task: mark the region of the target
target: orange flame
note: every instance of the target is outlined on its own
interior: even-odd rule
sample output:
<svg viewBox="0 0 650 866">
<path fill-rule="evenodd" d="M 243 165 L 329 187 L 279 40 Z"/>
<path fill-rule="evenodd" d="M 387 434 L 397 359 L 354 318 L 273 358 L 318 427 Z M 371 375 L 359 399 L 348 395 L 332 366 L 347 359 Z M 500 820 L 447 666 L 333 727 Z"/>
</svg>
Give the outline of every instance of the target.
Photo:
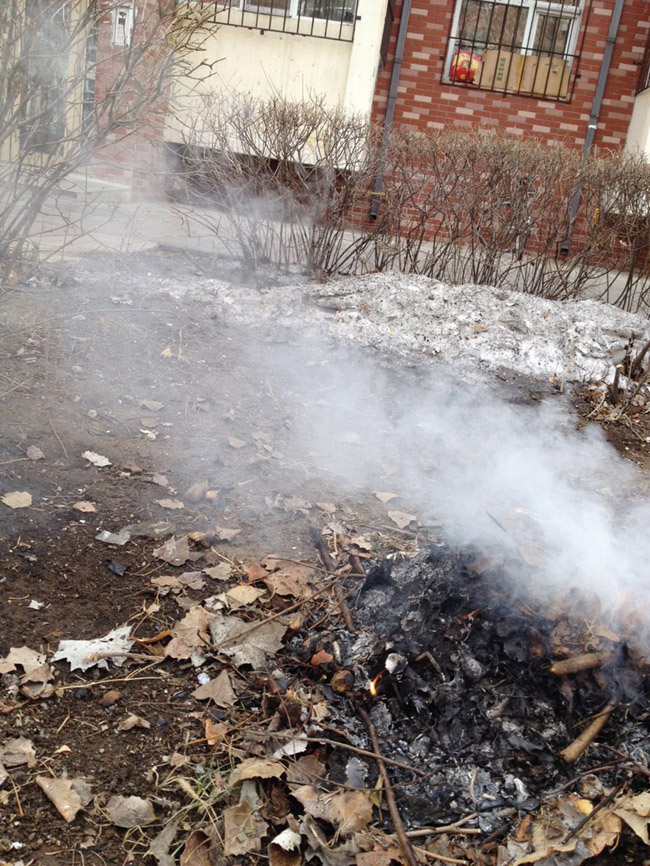
<svg viewBox="0 0 650 866">
<path fill-rule="evenodd" d="M 369 682 L 368 686 L 370 693 L 373 697 L 376 697 L 378 693 L 377 686 L 378 683 L 383 674 L 383 671 L 380 671 L 374 678 L 374 679 Z"/>
</svg>

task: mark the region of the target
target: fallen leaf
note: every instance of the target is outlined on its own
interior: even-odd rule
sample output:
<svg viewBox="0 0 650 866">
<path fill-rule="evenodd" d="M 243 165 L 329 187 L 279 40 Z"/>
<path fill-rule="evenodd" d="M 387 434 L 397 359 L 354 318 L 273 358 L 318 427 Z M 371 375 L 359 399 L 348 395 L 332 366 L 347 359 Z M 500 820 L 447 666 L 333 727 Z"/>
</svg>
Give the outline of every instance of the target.
<svg viewBox="0 0 650 866">
<path fill-rule="evenodd" d="M 87 460 L 95 466 L 99 468 L 103 468 L 112 465 L 110 460 L 106 457 L 90 450 L 83 452 L 82 457 Z"/>
<path fill-rule="evenodd" d="M 142 468 L 131 459 L 124 463 L 123 469 L 136 475 L 142 474 Z"/>
<path fill-rule="evenodd" d="M 45 603 L 34 599 L 32 599 L 29 604 L 27 608 L 34 610 L 41 610 L 44 606 L 45 608 Z"/>
<path fill-rule="evenodd" d="M 214 862 L 210 854 L 210 850 L 212 846 L 212 841 L 207 834 L 200 830 L 193 830 L 186 841 L 184 849 L 180 859 L 180 866 L 213 866 Z"/>
<path fill-rule="evenodd" d="M 74 503 L 72 507 L 73 509 L 83 513 L 96 513 L 97 510 L 94 504 L 88 501 L 79 501 Z"/>
<path fill-rule="evenodd" d="M 246 441 L 238 439 L 234 437 L 229 437 L 228 442 L 231 447 L 236 450 L 240 449 L 246 445 Z"/>
<path fill-rule="evenodd" d="M 209 613 L 205 608 L 200 605 L 194 605 L 186 614 L 186 615 L 173 626 L 172 633 L 175 638 L 181 638 L 187 646 L 192 647 L 206 646 L 210 643 L 208 630 L 213 618 L 213 614 Z"/>
<path fill-rule="evenodd" d="M 280 778 L 287 771 L 282 763 L 264 758 L 258 758 L 254 757 L 245 759 L 236 766 L 230 775 L 229 786 L 236 784 L 247 779 L 260 778 Z"/>
<path fill-rule="evenodd" d="M 192 656 L 193 648 L 186 643 L 184 639 L 177 637 L 171 639 L 164 649 L 164 656 L 180 660 L 188 659 Z"/>
<path fill-rule="evenodd" d="M 216 526 L 214 531 L 216 536 L 217 540 L 225 541 L 229 541 L 233 540 L 236 536 L 240 534 L 241 530 L 233 528 L 220 526 Z"/>
<path fill-rule="evenodd" d="M 204 568 L 202 572 L 206 574 L 210 577 L 217 580 L 228 580 L 232 574 L 232 568 L 230 564 L 225 562 L 222 562 L 215 566 Z"/>
<path fill-rule="evenodd" d="M 18 737 L 7 741 L 0 746 L 0 762 L 6 767 L 12 767 L 27 764 L 30 768 L 36 765 L 36 753 L 32 741 L 22 737 Z"/>
<path fill-rule="evenodd" d="M 162 545 L 153 551 L 153 555 L 162 560 L 172 565 L 179 566 L 185 563 L 190 557 L 189 540 L 186 534 L 178 538 L 171 538 Z"/>
<path fill-rule="evenodd" d="M 205 732 L 205 737 L 208 745 L 212 747 L 219 744 L 223 739 L 229 728 L 225 723 L 214 723 L 210 718 L 206 719 L 204 724 Z"/>
<path fill-rule="evenodd" d="M 264 567 L 259 563 L 254 562 L 248 567 L 244 581 L 245 583 L 250 585 L 266 578 L 268 573 Z"/>
<path fill-rule="evenodd" d="M 0 659 L 0 675 L 14 671 L 17 665 L 22 666 L 26 674 L 44 664 L 46 660 L 45 653 L 40 653 L 26 646 L 18 647 L 11 647 L 8 655 Z"/>
<path fill-rule="evenodd" d="M 38 667 L 30 669 L 21 677 L 20 682 L 21 686 L 20 690 L 23 695 L 31 699 L 48 697 L 53 693 L 54 687 L 49 683 L 54 677 L 54 670 L 51 665 L 44 663 Z"/>
<path fill-rule="evenodd" d="M 110 689 L 102 695 L 98 702 L 101 707 L 108 707 L 112 706 L 119 701 L 122 695 L 120 691 L 116 689 Z"/>
<path fill-rule="evenodd" d="M 246 802 L 227 808 L 224 812 L 224 855 L 229 856 L 243 855 L 249 852 L 256 852 L 261 851 L 261 838 L 266 835 L 268 825 Z"/>
<path fill-rule="evenodd" d="M 163 358 L 171 358 L 173 355 L 172 351 L 170 347 L 167 347 L 161 351 L 160 356 Z"/>
<path fill-rule="evenodd" d="M 270 842 L 268 851 L 270 866 L 300 866 L 302 859 L 300 848 L 302 839 L 301 835 L 287 827 Z"/>
<path fill-rule="evenodd" d="M 388 515 L 393 522 L 401 529 L 407 528 L 411 522 L 417 522 L 417 516 L 400 511 L 389 511 Z"/>
<path fill-rule="evenodd" d="M 302 757 L 295 761 L 289 763 L 287 769 L 287 781 L 290 783 L 295 783 L 300 785 L 311 784 L 322 781 L 326 775 L 326 766 L 314 755 L 308 755 Z"/>
<path fill-rule="evenodd" d="M 66 640 L 60 641 L 58 650 L 52 657 L 52 661 L 65 660 L 69 662 L 71 670 L 79 669 L 84 671 L 94 666 L 107 669 L 109 660 L 118 667 L 123 664 L 134 641 L 129 636 L 131 627 L 127 624 L 113 630 L 103 637 L 89 640 Z"/>
<path fill-rule="evenodd" d="M 36 461 L 43 459 L 45 456 L 43 452 L 39 447 L 35 446 L 28 446 L 26 453 L 27 457 L 31 460 Z"/>
<path fill-rule="evenodd" d="M 209 481 L 204 481 L 195 483 L 188 488 L 184 495 L 185 499 L 193 503 L 198 503 L 202 501 L 209 488 Z"/>
<path fill-rule="evenodd" d="M 377 499 L 383 503 L 386 503 L 396 498 L 398 498 L 398 494 L 393 493 L 384 491 L 379 491 L 374 494 Z"/>
<path fill-rule="evenodd" d="M 200 686 L 191 694 L 199 700 L 211 699 L 217 706 L 224 708 L 232 706 L 237 699 L 237 697 L 232 687 L 231 681 L 227 671 L 223 670 L 216 678 L 211 680 L 205 684 Z"/>
<path fill-rule="evenodd" d="M 110 819 L 116 826 L 124 828 L 130 828 L 146 824 L 155 819 L 152 801 L 135 796 L 128 797 L 117 795 L 110 798 L 106 807 Z"/>
<path fill-rule="evenodd" d="M 151 412 L 156 412 L 165 407 L 165 403 L 148 399 L 144 399 L 139 401 L 139 405 L 144 408 Z"/>
<path fill-rule="evenodd" d="M 263 667 L 268 655 L 273 655 L 282 647 L 282 639 L 286 631 L 286 627 L 276 621 L 267 622 L 250 631 L 250 623 L 245 622 L 234 616 L 225 616 L 217 612 L 210 623 L 210 631 L 215 649 L 219 655 L 223 655 L 231 659 L 236 666 L 249 665 L 256 669 Z M 241 637 L 237 636 L 242 633 Z"/>
<path fill-rule="evenodd" d="M 614 813 L 622 819 L 646 845 L 650 845 L 648 829 L 650 822 L 650 792 L 645 792 L 632 797 L 626 797 L 621 804 L 614 808 Z"/>
<path fill-rule="evenodd" d="M 9 775 L 2 763 L 0 761 L 0 788 L 9 777 Z"/>
<path fill-rule="evenodd" d="M 334 659 L 333 655 L 324 650 L 320 650 L 313 655 L 310 661 L 311 665 L 315 667 L 325 664 L 331 663 Z"/>
<path fill-rule="evenodd" d="M 267 575 L 264 582 L 273 593 L 282 596 L 289 595 L 299 598 L 307 597 L 313 591 L 314 571 L 310 566 L 293 563 L 267 556 L 265 563 L 270 569 L 275 569 L 272 574 Z"/>
<path fill-rule="evenodd" d="M 119 546 L 123 546 L 131 539 L 131 533 L 126 527 L 118 533 L 112 533 L 107 530 L 103 530 L 95 536 L 95 539 L 105 543 Z"/>
<path fill-rule="evenodd" d="M 185 507 L 183 502 L 175 499 L 166 498 L 164 499 L 154 500 L 160 507 L 171 510 L 179 510 Z"/>
<path fill-rule="evenodd" d="M 83 805 L 80 796 L 74 788 L 72 779 L 38 776 L 36 776 L 36 783 L 50 800 L 67 823 L 72 822 Z"/>
<path fill-rule="evenodd" d="M 166 827 L 151 840 L 147 855 L 155 858 L 157 862 L 158 866 L 176 866 L 176 858 L 169 853 L 169 849 L 177 836 L 179 821 L 175 820 L 170 822 Z"/>
<path fill-rule="evenodd" d="M 284 757 L 292 757 L 305 751 L 309 745 L 306 739 L 306 734 L 302 733 L 284 743 L 272 753 L 272 758 L 278 760 Z"/>
<path fill-rule="evenodd" d="M 29 492 L 21 491 L 16 491 L 5 494 L 0 501 L 12 509 L 17 509 L 29 507 L 32 505 L 32 496 Z"/>
<path fill-rule="evenodd" d="M 134 714 L 130 714 L 118 724 L 116 730 L 122 732 L 127 731 L 135 727 L 138 727 L 144 729 L 150 729 L 151 723 L 139 716 Z"/>
<path fill-rule="evenodd" d="M 252 603 L 256 601 L 259 597 L 264 595 L 264 590 L 258 588 L 253 586 L 244 585 L 240 585 L 233 588 L 226 593 L 226 597 L 228 604 L 231 609 L 237 609 Z"/>
<path fill-rule="evenodd" d="M 158 486 L 165 487 L 169 487 L 169 482 L 168 478 L 164 475 L 159 473 L 154 473 L 151 479 L 152 483 L 156 484 Z"/>
<path fill-rule="evenodd" d="M 312 786 L 296 786 L 291 792 L 293 797 L 299 801 L 307 813 L 318 819 L 324 820 L 333 825 L 341 835 L 345 836 L 364 829 L 372 819 L 372 804 L 369 791 L 346 791 L 335 793 L 321 791 Z"/>
</svg>

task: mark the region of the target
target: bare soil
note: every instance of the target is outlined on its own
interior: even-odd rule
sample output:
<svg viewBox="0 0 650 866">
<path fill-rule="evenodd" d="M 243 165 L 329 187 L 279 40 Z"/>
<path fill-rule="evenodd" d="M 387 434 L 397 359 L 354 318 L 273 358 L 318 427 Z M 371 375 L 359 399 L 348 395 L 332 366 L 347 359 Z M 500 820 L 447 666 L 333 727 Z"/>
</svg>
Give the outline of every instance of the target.
<svg viewBox="0 0 650 866">
<path fill-rule="evenodd" d="M 2 614 L 0 657 L 23 645 L 52 654 L 61 639 L 95 638 L 128 621 L 136 625 L 138 638 L 153 637 L 185 612 L 174 597 L 157 597 L 150 578 L 176 571 L 152 554 L 161 538 L 138 536 L 122 547 L 96 540 L 102 529 L 115 533 L 127 525 L 169 522 L 175 534 L 213 532 L 215 526 L 239 531 L 230 539 L 192 547 L 203 565 L 229 561 L 237 570 L 270 555 L 318 562 L 310 530 L 335 519 L 357 533 L 376 531 L 388 549 L 413 544 L 412 534 L 389 531 L 384 509 L 371 494 L 343 498 L 333 484 L 311 472 L 307 454 L 293 451 L 292 421 L 301 410 L 301 397 L 263 363 L 266 349 L 290 339 L 279 326 L 234 325 L 217 317 L 205 302 L 180 298 L 168 291 L 194 267 L 183 255 L 156 252 L 117 263 L 99 260 L 4 293 L 0 315 L 0 494 L 24 490 L 32 495 L 32 506 L 15 510 L 0 503 L 0 607 Z M 67 665 L 57 664 L 57 694 L 44 700 L 9 702 L 0 691 L 0 743 L 18 735 L 33 741 L 39 766 L 17 769 L 1 791 L 0 862 L 57 866 L 142 863 L 152 832 L 115 828 L 101 811 L 83 813 L 68 825 L 34 783 L 36 773 L 87 777 L 104 801 L 113 794 L 154 797 L 161 810 L 172 810 L 177 794 L 166 803 L 156 786 L 171 754 L 180 753 L 207 761 L 204 708 L 191 694 L 198 682 L 190 663 L 152 657 L 152 666 L 140 661 L 106 671 L 70 672 Z M 606 425 L 607 436 L 621 454 L 647 469 L 650 420 L 641 410 L 629 422 Z M 118 733 L 116 723 L 130 713 L 143 717 L 152 727 Z M 185 494 L 192 485 L 205 481 L 214 496 L 193 504 Z M 100 469 L 82 456 L 87 450 L 107 457 L 112 465 Z M 104 708 L 99 700 L 111 687 L 120 690 L 118 701 Z M 576 405 L 584 418 L 593 412 L 594 402 L 580 396 Z M 184 508 L 166 508 L 160 500 L 181 500 Z M 74 509 L 78 502 L 92 502 L 94 513 Z M 530 382 L 519 384 L 521 399 L 529 399 Z M 186 597 L 197 600 L 211 592 L 189 590 Z M 30 446 L 42 450 L 42 460 L 27 456 Z M 214 722 L 226 717 L 223 710 L 211 709 Z M 263 862 L 254 854 L 239 862 Z"/>
</svg>

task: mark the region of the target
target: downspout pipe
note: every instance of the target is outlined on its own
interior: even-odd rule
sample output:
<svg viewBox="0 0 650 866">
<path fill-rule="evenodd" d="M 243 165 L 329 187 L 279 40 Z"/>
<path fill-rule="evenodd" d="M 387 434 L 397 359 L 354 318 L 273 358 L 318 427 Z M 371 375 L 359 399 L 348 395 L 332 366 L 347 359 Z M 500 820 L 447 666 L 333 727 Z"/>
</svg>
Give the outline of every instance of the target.
<svg viewBox="0 0 650 866">
<path fill-rule="evenodd" d="M 625 0 L 616 0 L 613 10 L 596 88 L 589 118 L 587 130 L 583 144 L 582 153 L 583 161 L 589 155 L 595 139 L 606 86 L 618 33 Z M 578 214 L 582 190 L 582 185 L 578 184 L 572 197 L 569 208 L 569 224 L 567 236 L 561 244 L 560 251 L 566 255 L 569 251 L 573 227 Z"/>
<path fill-rule="evenodd" d="M 412 0 L 403 0 L 395 56 L 392 69 L 382 134 L 382 139 L 378 169 L 375 181 L 372 200 L 368 217 L 373 221 L 377 219 L 381 196 L 384 189 L 384 179 L 388 146 L 390 136 L 393 123 L 406 41 L 412 5 Z"/>
</svg>

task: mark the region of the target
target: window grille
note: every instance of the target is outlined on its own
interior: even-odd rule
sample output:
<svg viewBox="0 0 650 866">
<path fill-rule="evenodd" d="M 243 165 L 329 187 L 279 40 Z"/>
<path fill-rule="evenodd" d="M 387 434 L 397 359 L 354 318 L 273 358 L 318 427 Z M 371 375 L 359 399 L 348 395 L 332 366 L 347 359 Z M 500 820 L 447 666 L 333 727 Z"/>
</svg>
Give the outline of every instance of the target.
<svg viewBox="0 0 650 866">
<path fill-rule="evenodd" d="M 641 66 L 639 81 L 637 89 L 637 94 L 650 88 L 650 32 L 648 38 Z"/>
<path fill-rule="evenodd" d="M 265 31 L 271 31 L 351 42 L 354 38 L 358 0 L 218 0 L 203 4 L 214 6 L 214 14 L 211 19 L 215 23 Z"/>
<path fill-rule="evenodd" d="M 443 75 L 444 83 L 471 88 L 563 101 L 570 99 L 575 83 L 584 38 L 579 46 L 579 33 L 586 2 L 588 9 L 592 0 L 563 0 L 559 2 L 539 2 L 535 0 L 457 0 Z"/>
</svg>

